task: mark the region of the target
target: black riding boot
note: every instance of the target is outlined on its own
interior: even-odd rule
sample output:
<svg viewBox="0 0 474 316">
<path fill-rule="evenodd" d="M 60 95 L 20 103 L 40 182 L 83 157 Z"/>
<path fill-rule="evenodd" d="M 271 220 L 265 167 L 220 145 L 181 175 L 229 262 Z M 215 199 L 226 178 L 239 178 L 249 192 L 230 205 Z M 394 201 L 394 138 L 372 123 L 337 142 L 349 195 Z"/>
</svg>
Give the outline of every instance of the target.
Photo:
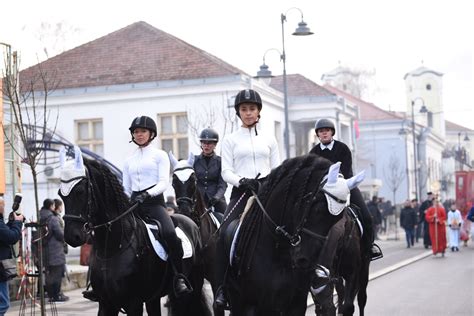
<svg viewBox="0 0 474 316">
<path fill-rule="evenodd" d="M 217 290 L 215 294 L 214 303 L 214 308 L 225 310 L 228 306 L 228 301 L 225 293 L 225 289 L 224 282 L 226 271 L 228 266 L 228 262 L 226 254 L 224 250 L 224 236 L 219 236 L 217 244 L 216 254 L 217 258 L 216 263 L 216 274 L 217 272 L 216 281 L 220 285 Z"/>
<path fill-rule="evenodd" d="M 98 303 L 99 299 L 97 295 L 94 291 L 93 289 L 89 290 L 86 290 L 82 292 L 83 297 L 87 299 Z"/>
<path fill-rule="evenodd" d="M 373 228 L 372 217 L 358 188 L 351 189 L 351 203 L 358 207 L 360 212 L 360 216 L 362 217 L 362 221 L 364 232 L 363 231 L 362 241 L 364 245 L 367 250 L 371 261 L 382 258 L 383 254 L 379 246 L 374 243 L 374 233 Z"/>
<path fill-rule="evenodd" d="M 363 241 L 365 246 L 368 251 L 369 257 L 371 261 L 379 259 L 383 257 L 383 254 L 380 247 L 374 242 L 374 234 L 373 230 L 372 223 L 371 221 L 367 221 L 365 224 L 364 231 Z"/>
<path fill-rule="evenodd" d="M 171 250 L 170 248 L 168 258 L 174 274 L 173 281 L 173 290 L 176 297 L 179 297 L 183 295 L 191 293 L 193 289 L 190 283 L 186 277 L 182 272 L 182 258 L 183 252 L 178 250 Z"/>
</svg>

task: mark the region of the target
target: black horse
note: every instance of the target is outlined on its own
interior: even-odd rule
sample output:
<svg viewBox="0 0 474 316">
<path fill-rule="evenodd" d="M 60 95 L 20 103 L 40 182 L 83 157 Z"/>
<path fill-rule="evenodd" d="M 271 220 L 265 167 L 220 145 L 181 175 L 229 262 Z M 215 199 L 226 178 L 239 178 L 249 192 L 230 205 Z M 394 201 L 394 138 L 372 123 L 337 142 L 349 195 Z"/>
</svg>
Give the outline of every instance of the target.
<svg viewBox="0 0 474 316">
<path fill-rule="evenodd" d="M 91 284 L 99 299 L 99 315 L 117 315 L 120 310 L 130 315 L 143 315 L 143 302 L 145 302 L 148 315 L 161 315 L 160 298 L 165 295 L 170 296 L 170 311 L 172 315 L 210 315 L 210 310 L 207 304 L 202 290 L 203 282 L 203 270 L 195 255 L 188 259 L 183 259 L 183 267 L 194 290 L 191 294 L 178 298 L 173 293 L 171 284 L 172 276 L 170 265 L 156 255 L 148 238 L 144 223 L 136 217 L 121 184 L 108 168 L 96 161 L 84 160 L 77 147 L 75 161 L 62 162 L 60 194 L 65 203 L 65 238 L 67 243 L 74 247 L 82 245 L 86 240 L 88 235 L 92 237 L 93 245 L 91 272 Z M 177 215 L 173 219 L 191 241 L 194 255 L 201 250 L 199 228 L 187 217 Z"/>
<path fill-rule="evenodd" d="M 269 174 L 259 193 L 258 197 L 241 221 L 236 245 L 228 247 L 234 250 L 233 259 L 226 275 L 227 292 L 229 296 L 233 315 L 285 315 L 290 316 L 305 315 L 308 294 L 320 252 L 330 230 L 343 216 L 343 213 L 331 214 L 328 210 L 328 203 L 325 197 L 327 184 L 337 181 L 347 181 L 337 177 L 341 163 L 332 165 L 328 160 L 314 155 L 306 155 L 287 160 Z M 345 192 L 349 193 L 350 187 L 344 182 Z M 232 230 L 234 225 L 230 224 L 228 231 Z M 327 174 L 327 180 L 323 179 Z M 355 186 L 356 182 L 350 182 Z"/>
<path fill-rule="evenodd" d="M 354 216 L 358 212 L 352 205 L 350 209 L 345 207 L 342 219 L 332 227 L 329 234 L 334 234 L 335 238 L 330 238 L 331 242 L 327 248 L 332 249 L 332 253 L 321 253 L 320 258 L 318 262 L 326 264 L 330 267 L 326 286 L 319 289 L 312 287 L 312 294 L 315 305 L 315 309 L 316 315 L 336 315 L 336 306 L 334 306 L 333 293 L 335 287 L 337 294 L 337 311 L 339 315 L 354 315 L 354 299 L 357 294 L 359 310 L 359 315 L 363 316 L 365 307 L 367 300 L 367 289 L 369 274 L 370 259 L 368 254 L 368 250 L 363 248 L 361 241 L 361 227 Z"/>
<path fill-rule="evenodd" d="M 199 226 L 203 245 L 202 249 L 198 255 L 203 262 L 204 266 L 204 275 L 211 285 L 214 294 L 218 286 L 216 278 L 216 247 L 218 235 L 218 228 L 215 221 L 220 219 L 210 217 L 214 216 L 211 211 L 206 208 L 203 197 L 197 187 L 197 181 L 193 166 L 192 156 L 185 160 L 178 161 L 171 152 L 169 155 L 173 168 L 173 179 L 172 183 L 175 193 L 176 200 L 178 205 L 178 213 L 188 216 Z M 223 311 L 218 309 L 214 309 L 214 316 L 224 315 Z"/>
</svg>

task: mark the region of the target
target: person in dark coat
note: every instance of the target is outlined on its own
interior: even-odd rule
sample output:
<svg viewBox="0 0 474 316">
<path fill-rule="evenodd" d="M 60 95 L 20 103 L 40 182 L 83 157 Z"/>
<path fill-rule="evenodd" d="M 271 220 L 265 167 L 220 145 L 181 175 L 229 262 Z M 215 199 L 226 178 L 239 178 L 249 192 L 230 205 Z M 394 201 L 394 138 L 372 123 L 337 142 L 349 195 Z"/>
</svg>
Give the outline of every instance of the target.
<svg viewBox="0 0 474 316">
<path fill-rule="evenodd" d="M 423 201 L 419 208 L 419 225 L 423 225 L 423 238 L 424 246 L 427 250 L 431 245 L 431 241 L 429 233 L 429 225 L 427 221 L 426 220 L 425 216 L 427 209 L 431 207 L 433 203 L 434 196 L 432 192 L 428 192 L 427 195 L 427 200 Z"/>
<path fill-rule="evenodd" d="M 227 207 L 224 195 L 227 188 L 227 184 L 223 179 L 221 173 L 221 157 L 215 153 L 215 148 L 219 139 L 218 133 L 213 128 L 205 128 L 200 134 L 199 140 L 200 140 L 202 151 L 200 155 L 195 156 L 194 166 L 195 174 L 197 178 L 197 186 L 202 196 L 207 207 L 214 207 L 214 211 L 224 214 Z"/>
<path fill-rule="evenodd" d="M 64 231 L 61 225 L 61 219 L 57 215 L 55 211 L 55 205 L 53 199 L 44 199 L 43 206 L 40 211 L 40 224 L 45 226 L 47 229 L 47 233 L 43 240 L 44 254 L 43 260 L 46 274 L 45 279 L 45 285 L 50 301 L 55 302 L 60 302 L 67 301 L 69 298 L 61 293 L 61 284 L 62 278 L 65 273 L 66 256 L 64 250 Z"/>
<path fill-rule="evenodd" d="M 367 207 L 369 211 L 371 218 L 372 218 L 373 228 L 374 239 L 378 240 L 378 232 L 380 228 L 380 226 L 382 222 L 382 214 L 379 208 L 379 200 L 377 196 L 373 196 L 371 201 L 367 202 Z"/>
<path fill-rule="evenodd" d="M 405 204 L 401 211 L 400 216 L 400 226 L 405 230 L 407 245 L 407 249 L 414 245 L 415 234 L 415 230 L 417 226 L 417 215 L 416 211 L 413 206 L 413 202 L 406 200 Z"/>
<path fill-rule="evenodd" d="M 341 161 L 340 173 L 342 173 L 345 179 L 351 178 L 353 176 L 352 167 L 352 155 L 350 149 L 342 142 L 338 141 L 333 138 L 335 134 L 335 126 L 333 122 L 327 119 L 321 119 L 316 122 L 315 127 L 316 136 L 319 138 L 320 142 L 311 149 L 310 153 L 316 154 L 329 160 L 334 163 Z M 354 188 L 349 192 L 351 193 L 350 202 L 355 205 L 360 209 L 360 214 L 364 228 L 364 233 L 362 237 L 362 241 L 366 245 L 372 260 L 384 257 L 379 247 L 373 243 L 374 239 L 371 217 L 363 198 L 358 188 Z"/>
<path fill-rule="evenodd" d="M 0 197 L 0 260 L 8 259 L 12 258 L 11 246 L 20 240 L 23 221 L 24 219 L 23 215 L 17 215 L 14 211 L 12 214 L 12 218 L 5 224 L 4 217 L 4 208 L 5 204 L 3 198 L 4 197 Z M 0 315 L 4 315 L 7 311 L 10 305 L 9 287 L 7 279 L 0 279 Z"/>
</svg>

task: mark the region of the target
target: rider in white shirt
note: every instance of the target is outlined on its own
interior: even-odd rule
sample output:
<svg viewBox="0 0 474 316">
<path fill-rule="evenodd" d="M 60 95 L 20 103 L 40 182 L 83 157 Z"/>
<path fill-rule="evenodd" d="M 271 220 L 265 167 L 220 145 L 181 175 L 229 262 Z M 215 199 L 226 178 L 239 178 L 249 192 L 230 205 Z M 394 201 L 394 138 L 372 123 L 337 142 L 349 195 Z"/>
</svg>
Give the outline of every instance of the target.
<svg viewBox="0 0 474 316">
<path fill-rule="evenodd" d="M 262 103 L 260 95 L 255 90 L 247 89 L 239 92 L 236 97 L 234 106 L 236 111 L 236 115 L 241 119 L 242 125 L 239 129 L 224 139 L 222 146 L 222 176 L 225 181 L 233 186 L 229 204 L 224 215 L 224 221 L 221 226 L 219 240 L 217 246 L 217 254 L 218 259 L 217 270 L 217 279 L 221 285 L 217 291 L 215 298 L 215 306 L 222 309 L 226 307 L 227 301 L 223 287 L 225 272 L 229 263 L 229 258 L 224 249 L 224 236 L 227 226 L 242 213 L 248 199 L 252 195 L 252 191 L 257 192 L 261 182 L 270 172 L 280 164 L 280 158 L 276 138 L 271 134 L 265 133 L 257 128 L 262 108 Z"/>
<path fill-rule="evenodd" d="M 133 203 L 139 203 L 139 215 L 143 218 L 150 218 L 159 222 L 161 226 L 161 235 L 167 246 L 169 263 L 173 266 L 173 270 L 175 274 L 173 283 L 176 296 L 191 292 L 190 286 L 182 272 L 182 260 L 183 252 L 180 239 L 176 235 L 173 222 L 167 212 L 164 199 L 163 194 L 169 184 L 170 166 L 170 162 L 167 155 L 164 151 L 150 145 L 157 134 L 156 124 L 152 118 L 145 116 L 139 116 L 133 120 L 129 129 L 132 136 L 132 141 L 139 146 L 125 162 L 123 170 L 123 184 L 125 192 L 130 196 Z"/>
</svg>

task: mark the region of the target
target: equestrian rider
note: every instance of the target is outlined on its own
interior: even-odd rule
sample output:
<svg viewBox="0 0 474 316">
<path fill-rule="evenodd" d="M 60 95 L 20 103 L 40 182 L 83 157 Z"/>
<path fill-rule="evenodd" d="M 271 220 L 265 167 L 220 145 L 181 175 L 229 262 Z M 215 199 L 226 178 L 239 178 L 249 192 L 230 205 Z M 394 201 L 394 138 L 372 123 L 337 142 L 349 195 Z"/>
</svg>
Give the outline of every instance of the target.
<svg viewBox="0 0 474 316">
<path fill-rule="evenodd" d="M 225 181 L 233 186 L 229 204 L 225 213 L 217 246 L 217 279 L 220 285 L 215 297 L 215 306 L 222 309 L 226 307 L 227 301 L 223 285 L 226 271 L 229 264 L 229 255 L 224 252 L 224 237 L 227 226 L 242 213 L 248 199 L 253 192 L 257 192 L 261 182 L 270 172 L 280 164 L 279 152 L 276 140 L 273 134 L 264 134 L 257 126 L 262 108 L 262 101 L 260 96 L 255 90 L 247 89 L 239 92 L 236 97 L 234 106 L 237 116 L 242 120 L 242 126 L 223 141 L 222 150 L 222 176 Z"/>
<path fill-rule="evenodd" d="M 157 135 L 157 130 L 155 122 L 152 118 L 145 116 L 139 116 L 134 119 L 129 128 L 133 141 L 138 147 L 131 156 L 126 159 L 123 170 L 123 185 L 126 193 L 131 197 L 131 202 L 139 204 L 139 214 L 143 219 L 148 218 L 158 221 L 161 227 L 161 234 L 168 252 L 168 260 L 173 269 L 174 275 L 174 289 L 176 296 L 191 292 L 193 290 L 187 285 L 189 284 L 182 272 L 182 260 L 183 252 L 180 239 L 177 237 L 173 223 L 166 210 L 163 194 L 169 184 L 170 168 L 170 163 L 167 154 L 162 150 L 150 145 L 153 140 Z"/>
<path fill-rule="evenodd" d="M 215 211 L 223 214 L 227 206 L 224 195 L 227 188 L 227 184 L 223 179 L 221 175 L 221 157 L 216 154 L 215 150 L 219 137 L 218 132 L 211 128 L 206 128 L 201 131 L 199 139 L 202 151 L 200 155 L 195 156 L 194 165 L 195 174 L 197 178 L 197 187 L 203 197 L 207 207 L 214 207 Z"/>
<path fill-rule="evenodd" d="M 316 154 L 325 158 L 334 163 L 340 161 L 341 163 L 340 171 L 346 180 L 353 176 L 352 167 L 352 158 L 350 149 L 342 142 L 338 141 L 333 138 L 335 134 L 335 126 L 333 122 L 328 119 L 321 119 L 316 122 L 315 127 L 316 136 L 320 139 L 320 143 L 315 146 L 311 149 L 310 153 Z M 364 229 L 362 240 L 369 252 L 371 260 L 380 259 L 383 255 L 379 247 L 379 246 L 374 243 L 374 235 L 372 225 L 372 219 L 368 209 L 360 191 L 357 187 L 350 191 L 350 203 L 356 205 L 360 210 L 360 215 L 362 218 L 362 222 Z"/>
</svg>

